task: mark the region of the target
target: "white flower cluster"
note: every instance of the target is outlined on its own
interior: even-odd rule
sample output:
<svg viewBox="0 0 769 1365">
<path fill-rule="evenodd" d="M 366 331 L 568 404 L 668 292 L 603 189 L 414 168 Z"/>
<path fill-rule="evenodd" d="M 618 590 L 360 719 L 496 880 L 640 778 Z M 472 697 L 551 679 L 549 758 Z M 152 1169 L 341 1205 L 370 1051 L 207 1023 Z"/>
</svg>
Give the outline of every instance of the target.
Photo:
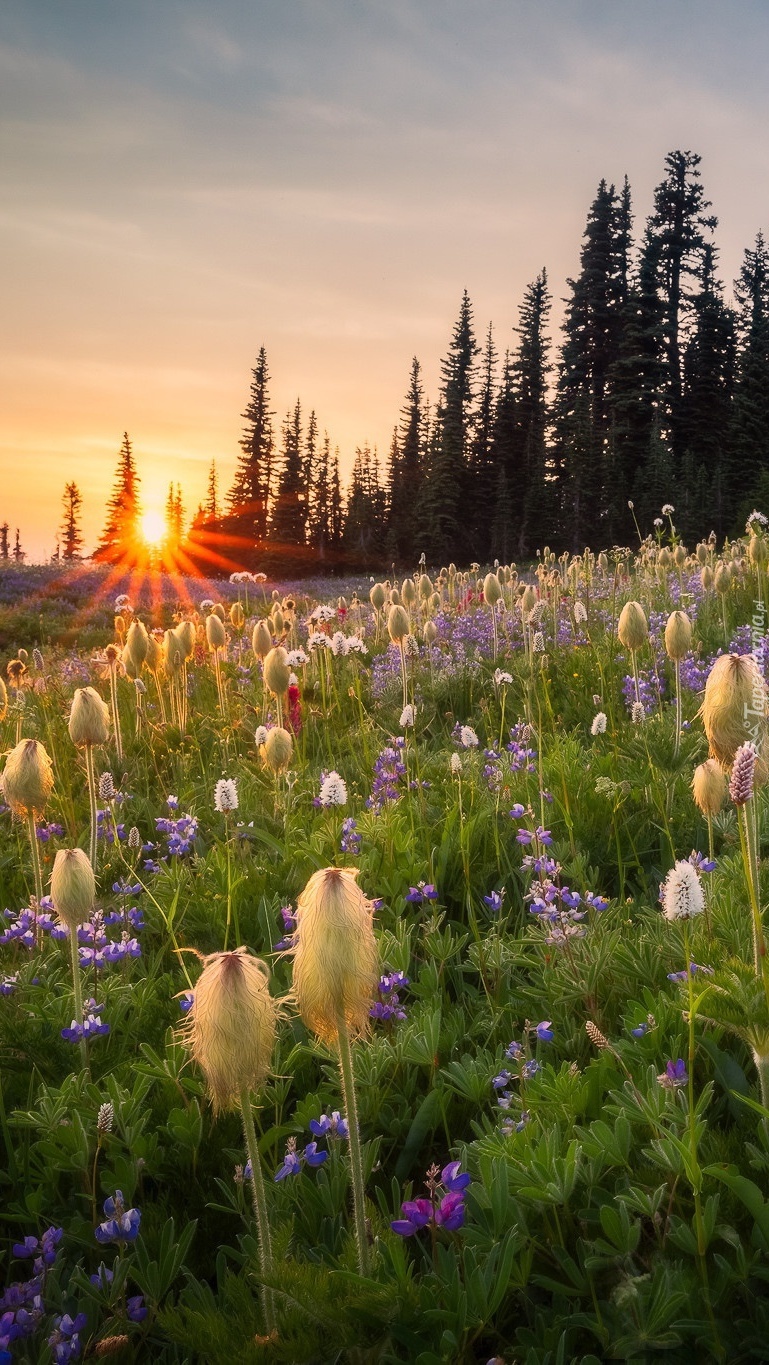
<svg viewBox="0 0 769 1365">
<path fill-rule="evenodd" d="M 355 635 L 345 636 L 342 631 L 338 631 L 331 637 L 330 644 L 331 650 L 334 656 L 346 656 L 353 652 L 362 653 L 366 653 L 366 647 L 359 635 Z"/>
<path fill-rule="evenodd" d="M 574 603 L 574 618 L 577 623 L 583 623 L 587 621 L 588 617 L 587 609 L 581 599 L 576 599 Z"/>
<path fill-rule="evenodd" d="M 331 648 L 331 639 L 327 634 L 317 631 L 311 631 L 307 640 L 307 647 L 311 654 L 320 649 L 324 649 Z"/>
<path fill-rule="evenodd" d="M 402 711 L 400 718 L 400 724 L 401 728 L 413 727 L 415 722 L 415 707 L 411 704 L 407 704 Z"/>
<path fill-rule="evenodd" d="M 238 809 L 238 797 L 236 781 L 231 778 L 227 779 L 223 778 L 217 781 L 214 793 L 214 804 L 217 812 L 226 813 Z"/>
<path fill-rule="evenodd" d="M 493 677 L 495 686 L 498 687 L 512 684 L 513 679 L 510 673 L 497 668 L 494 673 Z"/>
<path fill-rule="evenodd" d="M 600 711 L 594 716 L 591 728 L 591 735 L 594 736 L 605 733 L 607 728 L 607 717 L 604 712 Z"/>
<path fill-rule="evenodd" d="M 288 653 L 286 661 L 289 667 L 295 668 L 304 666 L 308 661 L 309 657 L 302 648 L 298 648 Z"/>
<path fill-rule="evenodd" d="M 477 734 L 472 727 L 465 725 L 460 728 L 459 741 L 464 749 L 479 747 L 479 742 Z"/>
<path fill-rule="evenodd" d="M 337 612 L 335 608 L 327 605 L 320 604 L 313 610 L 308 621 L 317 624 L 326 624 L 337 619 Z"/>
<path fill-rule="evenodd" d="M 704 896 L 699 875 L 693 865 L 689 861 L 678 860 L 669 873 L 663 886 L 662 898 L 665 918 L 670 921 L 685 920 L 700 914 L 704 911 Z"/>
<path fill-rule="evenodd" d="M 344 806 L 347 802 L 347 787 L 345 782 L 338 772 L 333 770 L 325 774 L 320 787 L 319 799 L 322 806 Z"/>
</svg>

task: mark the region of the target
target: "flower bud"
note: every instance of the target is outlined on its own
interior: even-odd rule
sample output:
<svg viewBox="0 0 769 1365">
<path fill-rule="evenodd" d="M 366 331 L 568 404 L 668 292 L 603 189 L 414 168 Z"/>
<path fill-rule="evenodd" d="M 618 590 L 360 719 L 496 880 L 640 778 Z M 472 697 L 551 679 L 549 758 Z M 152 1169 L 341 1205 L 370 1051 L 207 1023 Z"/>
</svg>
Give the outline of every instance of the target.
<svg viewBox="0 0 769 1365">
<path fill-rule="evenodd" d="M 710 757 L 696 768 L 692 780 L 692 790 L 695 803 L 705 817 L 711 817 L 719 813 L 724 804 L 727 786 L 725 774 L 716 760 Z"/>
<path fill-rule="evenodd" d="M 294 952 L 293 985 L 299 1010 L 307 1026 L 324 1042 L 337 1040 L 340 1025 L 344 1024 L 353 1035 L 365 1033 L 369 1023 L 369 1011 L 375 995 L 378 972 L 377 948 L 373 928 L 373 907 L 358 886 L 356 879 L 358 870 L 327 868 L 313 874 L 299 898 L 297 905 L 297 933 Z"/>
<path fill-rule="evenodd" d="M 240 602 L 233 602 L 230 608 L 229 616 L 232 626 L 237 630 L 242 630 L 245 624 L 245 612 Z"/>
<path fill-rule="evenodd" d="M 211 651 L 226 647 L 226 633 L 224 625 L 219 616 L 213 612 L 206 619 L 205 628 L 208 645 Z"/>
<path fill-rule="evenodd" d="M 53 787 L 53 777 L 51 761 L 43 745 L 33 738 L 20 742 L 8 755 L 0 784 L 3 796 L 15 816 L 20 817 L 39 814 L 44 810 Z"/>
<path fill-rule="evenodd" d="M 70 929 L 75 929 L 89 917 L 94 905 L 96 890 L 94 873 L 88 856 L 79 848 L 57 850 L 51 877 L 51 895 L 55 911 L 60 921 Z"/>
<path fill-rule="evenodd" d="M 286 770 L 290 764 L 293 752 L 293 743 L 291 735 L 286 729 L 277 726 L 269 729 L 264 743 L 261 748 L 262 757 L 267 767 L 276 775 Z"/>
<path fill-rule="evenodd" d="M 646 642 L 648 635 L 648 627 L 646 618 L 643 608 L 638 602 L 629 601 L 624 606 L 620 615 L 618 625 L 618 636 L 623 646 L 632 653 L 640 649 Z"/>
<path fill-rule="evenodd" d="M 498 578 L 496 574 L 489 572 L 483 581 L 483 597 L 487 605 L 494 607 L 498 601 L 502 598 L 502 589 Z"/>
<path fill-rule="evenodd" d="M 274 697 L 283 696 L 288 689 L 291 671 L 287 661 L 288 657 L 287 652 L 281 645 L 271 649 L 264 660 L 263 667 L 264 684 Z"/>
<path fill-rule="evenodd" d="M 388 633 L 392 642 L 401 643 L 409 633 L 409 619 L 405 608 L 398 603 L 390 606 L 387 623 Z"/>
<path fill-rule="evenodd" d="M 381 611 L 385 604 L 386 598 L 386 591 L 382 583 L 375 583 L 371 588 L 369 594 L 371 604 L 376 611 Z"/>
<path fill-rule="evenodd" d="M 284 634 L 285 622 L 282 610 L 277 605 L 273 610 L 271 619 L 272 623 L 272 630 L 273 636 L 279 638 Z"/>
<path fill-rule="evenodd" d="M 664 635 L 666 651 L 670 660 L 679 661 L 685 658 L 691 647 L 692 639 L 692 625 L 688 616 L 682 610 L 676 610 L 671 613 L 667 621 Z"/>
<path fill-rule="evenodd" d="M 268 969 L 260 959 L 251 956 L 247 948 L 240 947 L 232 952 L 214 953 L 205 958 L 203 970 L 195 985 L 193 1003 L 181 1030 L 191 1054 L 204 1073 L 215 1111 L 237 1108 L 243 1091 L 259 1091 L 268 1077 L 275 1040 L 278 1005 L 268 990 Z"/>
<path fill-rule="evenodd" d="M 74 694 L 69 717 L 69 731 L 73 744 L 79 748 L 102 745 L 108 740 L 110 721 L 109 708 L 93 687 L 77 688 Z"/>
<path fill-rule="evenodd" d="M 269 626 L 265 620 L 260 620 L 255 624 L 252 634 L 252 649 L 255 656 L 264 660 L 272 648 L 272 635 Z"/>
<path fill-rule="evenodd" d="M 717 658 L 708 677 L 700 713 L 708 740 L 711 755 L 725 768 L 730 768 L 739 747 L 754 736 L 754 724 L 764 733 L 767 704 L 767 693 L 763 677 L 753 656 L 729 654 Z M 759 758 L 756 775 L 757 781 L 763 781 L 765 765 Z"/>
</svg>

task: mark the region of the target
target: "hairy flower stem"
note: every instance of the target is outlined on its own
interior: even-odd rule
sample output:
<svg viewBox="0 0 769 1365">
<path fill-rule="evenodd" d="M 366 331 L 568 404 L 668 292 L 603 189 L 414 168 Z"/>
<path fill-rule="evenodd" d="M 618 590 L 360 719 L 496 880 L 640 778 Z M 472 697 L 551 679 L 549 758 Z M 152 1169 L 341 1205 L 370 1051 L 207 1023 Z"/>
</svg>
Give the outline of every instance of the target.
<svg viewBox="0 0 769 1365">
<path fill-rule="evenodd" d="M 90 818 L 90 834 L 89 855 L 92 868 L 96 870 L 97 842 L 98 816 L 96 784 L 94 765 L 93 748 L 92 744 L 86 744 L 85 749 L 86 775 L 89 794 Z"/>
<path fill-rule="evenodd" d="M 636 651 L 631 651 L 631 656 L 635 689 L 635 697 L 637 703 L 641 704 L 640 690 Z"/>
<path fill-rule="evenodd" d="M 258 1234 L 260 1268 L 264 1276 L 270 1274 L 273 1267 L 273 1257 L 265 1188 L 254 1124 L 249 1091 L 245 1087 L 240 1094 L 239 1100 L 246 1148 L 251 1165 L 253 1204 Z M 261 1293 L 265 1322 L 268 1332 L 272 1332 L 276 1325 L 273 1291 L 263 1284 L 261 1288 Z"/>
<path fill-rule="evenodd" d="M 70 927 L 69 938 L 70 954 L 73 984 L 74 1008 L 74 1017 L 77 1024 L 82 1026 L 84 1019 L 78 943 L 77 926 Z M 79 1044 L 83 1069 L 88 1075 L 88 1056 L 86 1038 L 82 1037 Z"/>
<path fill-rule="evenodd" d="M 355 1089 L 351 1047 L 346 1021 L 340 1016 L 338 1022 L 338 1040 L 341 1080 L 349 1132 L 349 1148 L 353 1196 L 355 1231 L 359 1272 L 364 1277 L 368 1272 L 368 1245 L 366 1225 L 363 1164 L 358 1122 L 357 1099 Z"/>
<path fill-rule="evenodd" d="M 674 750 L 674 758 L 677 758 L 680 750 L 680 743 L 682 719 L 681 694 L 680 660 L 676 659 L 675 664 L 676 715 L 676 730 Z"/>
<path fill-rule="evenodd" d="M 30 843 L 30 848 L 36 896 L 39 908 L 43 895 L 43 883 L 34 813 L 28 810 L 27 817 L 27 830 Z"/>
<path fill-rule="evenodd" d="M 408 705 L 408 682 L 406 660 L 405 649 L 403 639 L 398 641 L 400 655 L 403 693 L 403 709 Z"/>
<path fill-rule="evenodd" d="M 118 703 L 117 680 L 116 669 L 112 666 L 109 671 L 110 691 L 112 715 L 117 758 L 120 765 L 123 761 L 123 754 L 122 735 Z"/>
<path fill-rule="evenodd" d="M 769 964 L 766 953 L 766 946 L 759 900 L 759 886 L 755 829 L 752 810 L 753 798 L 739 807 L 739 822 L 742 854 L 751 907 L 753 926 L 754 965 L 756 976 L 762 981 L 768 1010 L 769 1008 Z"/>
</svg>

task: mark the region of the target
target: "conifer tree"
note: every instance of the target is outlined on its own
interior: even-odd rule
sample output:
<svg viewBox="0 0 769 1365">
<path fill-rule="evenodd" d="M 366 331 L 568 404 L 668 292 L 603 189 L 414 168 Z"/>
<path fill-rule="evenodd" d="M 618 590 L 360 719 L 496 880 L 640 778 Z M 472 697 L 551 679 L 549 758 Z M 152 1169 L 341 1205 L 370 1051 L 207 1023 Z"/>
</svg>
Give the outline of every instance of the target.
<svg viewBox="0 0 769 1365">
<path fill-rule="evenodd" d="M 727 509 L 733 529 L 739 529 L 755 506 L 764 505 L 769 497 L 769 249 L 763 236 L 759 231 L 753 249 L 746 249 L 739 276 L 734 283 L 734 293 L 738 308 L 736 322 L 739 344 L 737 373 L 729 447 L 729 464 L 725 473 L 725 486 L 734 493 Z"/>
<path fill-rule="evenodd" d="M 293 411 L 287 413 L 283 423 L 282 434 L 281 460 L 278 487 L 271 518 L 269 536 L 271 543 L 283 547 L 304 546 L 306 542 L 307 502 L 305 456 L 302 447 L 301 404 L 298 398 Z"/>
<path fill-rule="evenodd" d="M 483 355 L 482 372 L 474 423 L 474 429 L 469 451 L 468 478 L 469 497 L 467 511 L 473 557 L 484 562 L 490 558 L 495 497 L 495 473 L 492 449 L 495 407 L 497 355 L 493 337 L 493 326 L 489 322 Z"/>
<path fill-rule="evenodd" d="M 341 546 L 343 531 L 343 502 L 341 486 L 339 459 L 339 451 L 337 447 L 331 464 L 329 510 L 329 525 L 330 529 L 329 544 L 331 549 L 338 550 Z"/>
<path fill-rule="evenodd" d="M 139 524 L 140 520 L 139 481 L 130 440 L 126 431 L 120 450 L 113 493 L 107 505 L 107 520 L 93 558 L 107 562 L 135 562 L 140 555 Z"/>
<path fill-rule="evenodd" d="M 14 561 L 18 564 L 22 563 L 26 557 L 25 553 L 21 545 L 19 528 L 17 526 L 15 536 L 15 540 L 13 554 Z"/>
<path fill-rule="evenodd" d="M 548 413 L 547 392 L 550 342 L 547 331 L 552 300 L 549 290 L 546 271 L 544 267 L 533 283 L 526 288 L 516 329 L 519 340 L 513 363 L 516 404 L 516 433 L 510 481 L 511 494 L 521 510 L 517 522 L 517 542 L 513 550 L 519 557 L 532 552 L 546 537 L 551 539 L 557 513 L 557 472 L 547 448 Z"/>
<path fill-rule="evenodd" d="M 331 507 L 331 465 L 330 442 L 328 433 L 324 433 L 323 441 L 316 452 L 310 475 L 310 491 L 307 528 L 308 541 L 320 560 L 325 561 L 332 542 Z"/>
<path fill-rule="evenodd" d="M 474 366 L 479 350 L 474 334 L 471 302 L 465 289 L 449 350 L 441 365 L 441 392 L 437 415 L 436 430 L 425 494 L 426 528 L 431 556 L 437 561 L 462 558 L 469 547 L 466 526 L 467 469 L 472 420 Z"/>
<path fill-rule="evenodd" d="M 658 243 L 664 313 L 665 365 L 665 393 L 668 427 L 675 470 L 680 469 L 686 436 L 682 426 L 681 400 L 683 389 L 683 352 L 695 319 L 694 302 L 700 291 L 705 265 L 705 249 L 717 224 L 717 218 L 706 211 L 712 206 L 705 196 L 699 168 L 702 157 L 693 152 L 676 150 L 665 157 L 665 177 L 657 187 L 654 196 L 654 210 L 649 220 L 649 230 Z"/>
<path fill-rule="evenodd" d="M 647 465 L 659 440 L 660 409 L 663 401 L 664 345 L 664 307 L 659 288 L 659 241 L 647 231 L 642 246 L 637 270 L 632 278 L 622 310 L 622 324 L 617 356 L 612 368 L 611 385 L 611 441 L 607 496 L 607 541 L 619 544 L 629 543 L 636 534 L 628 500 L 634 501 L 638 521 L 648 524 L 661 505 L 647 475 Z M 671 500 L 672 488 L 663 489 L 662 501 Z"/>
<path fill-rule="evenodd" d="M 694 301 L 695 324 L 685 350 L 680 418 L 681 440 L 684 449 L 682 474 L 677 495 L 677 508 L 681 533 L 689 539 L 701 535 L 706 524 L 721 538 L 726 530 L 728 488 L 726 484 L 725 458 L 731 427 L 735 372 L 735 323 L 733 311 L 724 304 L 722 289 L 714 272 L 715 248 L 705 245 L 701 291 Z"/>
<path fill-rule="evenodd" d="M 7 521 L 0 525 L 0 561 L 8 561 L 9 557 L 9 525 Z"/>
<path fill-rule="evenodd" d="M 521 477 L 516 477 L 516 458 L 519 452 L 519 433 L 512 356 L 506 351 L 499 391 L 496 400 L 490 447 L 490 460 L 493 470 L 494 496 L 489 558 L 495 557 L 505 564 L 517 553 L 516 525 L 521 522 L 515 511 L 522 491 Z"/>
<path fill-rule="evenodd" d="M 405 403 L 401 411 L 400 427 L 394 430 L 390 453 L 388 488 L 389 500 L 388 553 L 401 564 L 412 565 L 415 557 L 414 550 L 420 536 L 421 504 L 423 491 L 424 457 L 423 447 L 425 414 L 423 404 L 424 394 L 419 360 L 413 356 Z"/>
<path fill-rule="evenodd" d="M 80 557 L 83 545 L 83 539 L 81 523 L 82 499 L 77 483 L 73 481 L 66 483 L 62 501 L 63 505 L 63 517 L 60 534 L 61 538 L 60 557 L 68 561 L 74 560 Z"/>
<path fill-rule="evenodd" d="M 241 454 L 239 458 L 233 485 L 228 496 L 228 529 L 245 541 L 260 547 L 267 537 L 274 473 L 274 441 L 268 388 L 269 376 L 265 347 L 259 349 L 256 365 L 253 370 L 249 402 L 243 416 L 247 425 L 240 440 Z M 211 500 L 209 483 L 209 505 Z"/>
<path fill-rule="evenodd" d="M 204 510 L 206 519 L 210 521 L 216 521 L 220 511 L 218 491 L 218 475 L 215 459 L 212 459 L 208 475 L 206 500 Z"/>
</svg>

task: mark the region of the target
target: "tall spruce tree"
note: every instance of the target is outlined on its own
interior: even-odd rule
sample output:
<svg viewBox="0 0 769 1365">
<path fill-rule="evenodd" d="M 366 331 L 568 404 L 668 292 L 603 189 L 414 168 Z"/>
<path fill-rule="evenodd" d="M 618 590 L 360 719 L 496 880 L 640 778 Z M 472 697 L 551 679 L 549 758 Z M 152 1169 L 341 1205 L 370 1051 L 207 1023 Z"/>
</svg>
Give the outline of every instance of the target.
<svg viewBox="0 0 769 1365">
<path fill-rule="evenodd" d="M 66 483 L 62 500 L 63 516 L 60 533 L 61 548 L 60 557 L 68 561 L 78 559 L 81 555 L 84 542 L 82 531 L 82 496 L 75 481 Z"/>
<path fill-rule="evenodd" d="M 702 157 L 690 151 L 675 150 L 665 157 L 665 176 L 654 192 L 654 210 L 648 221 L 649 230 L 658 242 L 664 315 L 666 421 L 675 472 L 681 469 L 686 440 L 682 409 L 683 379 L 683 353 L 695 320 L 695 300 L 701 291 L 706 261 L 706 250 L 718 220 L 706 211 L 712 206 L 705 196 L 699 168 Z"/>
<path fill-rule="evenodd" d="M 301 402 L 297 399 L 293 412 L 287 413 L 283 423 L 279 480 L 269 528 L 269 541 L 282 549 L 305 546 L 308 505 L 306 479 L 306 459 L 302 444 L 302 429 Z"/>
<path fill-rule="evenodd" d="M 468 469 L 468 501 L 467 512 L 473 558 L 484 562 L 490 558 L 496 489 L 492 444 L 495 414 L 497 354 L 493 336 L 493 327 L 489 322 L 483 354 L 480 385 L 472 439 L 470 443 Z"/>
<path fill-rule="evenodd" d="M 638 522 L 649 524 L 661 505 L 653 489 L 654 481 L 647 478 L 647 463 L 658 455 L 660 409 L 663 399 L 664 353 L 664 306 L 659 287 L 659 241 L 647 231 L 642 245 L 637 268 L 632 277 L 622 310 L 622 323 L 617 356 L 611 371 L 611 440 L 607 497 L 607 543 L 628 544 L 635 535 L 635 526 L 627 501 L 634 501 Z M 671 496 L 671 488 L 663 490 L 662 502 Z"/>
<path fill-rule="evenodd" d="M 715 248 L 706 243 L 700 292 L 694 301 L 695 323 L 684 354 L 680 425 L 684 451 L 682 474 L 677 493 L 678 524 L 685 538 L 697 537 L 708 525 L 720 538 L 726 533 L 729 491 L 727 484 L 726 454 L 730 433 L 735 376 L 735 321 L 733 311 L 724 304 L 722 288 L 715 276 Z"/>
<path fill-rule="evenodd" d="M 10 556 L 9 545 L 9 525 L 7 521 L 0 525 L 0 561 L 8 561 Z"/>
<path fill-rule="evenodd" d="M 259 349 L 256 365 L 253 370 L 249 402 L 243 415 L 247 425 L 240 440 L 241 451 L 232 488 L 228 496 L 228 529 L 240 538 L 258 548 L 263 545 L 267 535 L 274 476 L 274 440 L 268 388 L 269 376 L 265 347 Z"/>
<path fill-rule="evenodd" d="M 141 512 L 139 498 L 139 480 L 130 439 L 126 431 L 119 454 L 114 489 L 107 505 L 107 520 L 98 545 L 92 557 L 97 560 L 113 563 L 121 562 L 128 563 L 136 562 L 143 554 L 139 527 Z"/>
<path fill-rule="evenodd" d="M 441 363 L 441 389 L 424 500 L 427 536 L 431 557 L 437 561 L 464 558 L 472 548 L 468 542 L 466 514 L 468 449 L 472 426 L 472 409 L 474 393 L 474 367 L 479 348 L 475 340 L 471 302 L 465 289 L 448 354 Z"/>
<path fill-rule="evenodd" d="M 757 506 L 766 506 L 769 501 L 769 249 L 761 232 L 758 232 L 753 249 L 746 249 L 739 276 L 734 283 L 734 293 L 738 308 L 736 321 L 739 343 L 737 373 L 729 447 L 729 462 L 725 482 L 732 495 L 727 506 L 731 529 L 740 529 L 747 515 Z"/>
<path fill-rule="evenodd" d="M 217 520 L 220 512 L 219 495 L 218 490 L 219 486 L 218 473 L 215 459 L 212 459 L 208 475 L 206 499 L 204 507 L 205 518 L 213 522 Z"/>
<path fill-rule="evenodd" d="M 513 374 L 515 390 L 515 442 L 509 478 L 510 493 L 520 510 L 515 522 L 514 553 L 519 557 L 532 554 L 537 545 L 554 537 L 558 513 L 558 471 L 548 450 L 547 440 L 549 417 L 547 398 L 550 342 L 547 330 L 552 302 L 545 268 L 525 290 L 516 330 L 519 339 L 513 362 Z"/>
<path fill-rule="evenodd" d="M 401 413 L 400 426 L 395 430 L 391 447 L 388 485 L 389 497 L 388 552 L 399 564 L 413 566 L 419 552 L 415 556 L 415 549 L 420 539 L 420 525 L 424 470 L 424 394 L 419 361 L 415 356 L 412 360 L 408 389 Z"/>
<path fill-rule="evenodd" d="M 493 472 L 493 511 L 490 522 L 491 532 L 489 558 L 495 557 L 505 564 L 517 553 L 517 526 L 516 509 L 523 485 L 516 478 L 516 457 L 519 452 L 519 430 L 517 418 L 517 403 L 515 394 L 512 358 L 508 350 L 505 355 L 500 386 L 495 405 L 490 444 L 490 461 Z"/>
<path fill-rule="evenodd" d="M 310 493 L 307 530 L 309 544 L 321 562 L 325 561 L 331 546 L 332 537 L 331 516 L 331 465 L 330 442 L 328 433 L 324 433 L 323 441 L 316 450 L 312 467 L 310 471 Z"/>
</svg>

